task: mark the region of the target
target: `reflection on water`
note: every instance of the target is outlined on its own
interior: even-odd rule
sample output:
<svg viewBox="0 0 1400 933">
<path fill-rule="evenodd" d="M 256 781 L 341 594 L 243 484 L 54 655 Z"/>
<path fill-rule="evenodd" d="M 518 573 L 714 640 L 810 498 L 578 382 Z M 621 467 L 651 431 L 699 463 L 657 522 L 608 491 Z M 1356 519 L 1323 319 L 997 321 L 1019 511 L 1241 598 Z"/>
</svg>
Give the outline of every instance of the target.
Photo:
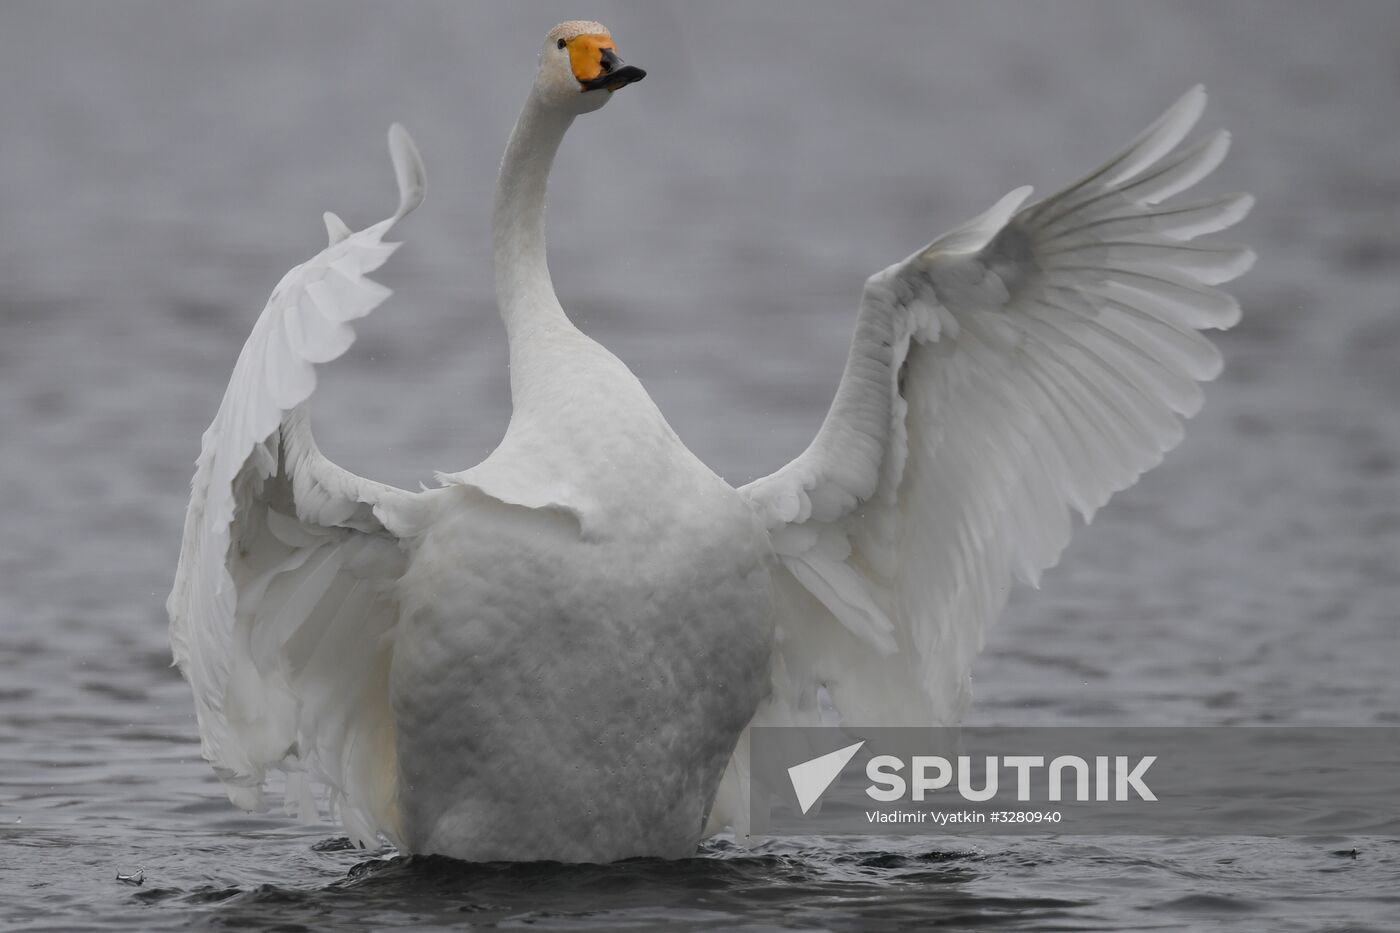
<svg viewBox="0 0 1400 933">
<path fill-rule="evenodd" d="M 20 927 L 367 929 L 395 924 L 521 924 L 599 928 L 889 925 L 1123 929 L 1225 922 L 1234 929 L 1384 928 L 1395 911 L 1396 844 L 1367 839 L 848 841 L 744 851 L 713 845 L 697 860 L 598 867 L 476 866 L 376 856 L 323 844 L 332 831 L 232 810 L 199 757 L 189 693 L 168 665 L 163 613 L 193 457 L 243 337 L 280 274 L 319 245 L 321 210 L 377 219 L 394 198 L 381 133 L 396 118 L 413 129 L 428 162 L 431 191 L 384 276 L 399 295 L 363 327 L 360 344 L 324 378 L 315 406 L 322 445 L 350 469 L 404 485 L 474 462 L 498 439 L 508 412 L 503 336 L 492 305 L 485 226 L 495 165 L 546 28 L 580 12 L 564 5 L 285 6 L 263 3 L 14 4 L 0 9 L 0 127 L 0 469 L 7 504 L 0 553 L 0 916 Z M 1243 230 L 1262 260 L 1238 286 L 1247 316 L 1223 341 L 1228 367 L 1180 451 L 1102 514 L 1037 593 L 1017 597 L 978 667 L 975 723 L 1378 724 L 1400 720 L 1395 606 L 1400 604 L 1400 375 L 1398 134 L 1393 46 L 1400 10 L 1391 4 L 1024 5 L 739 5 L 606 2 L 593 10 L 650 78 L 577 126 L 565 146 L 551 200 L 552 270 L 574 318 L 631 363 L 692 447 L 736 483 L 780 466 L 811 439 L 835 384 L 862 279 L 1027 180 L 1046 190 L 1094 164 L 1196 80 L 1215 92 L 1207 124 L 1229 124 L 1239 145 L 1212 190 L 1252 189 L 1260 205 Z M 141 886 L 115 880 L 145 868 Z"/>
</svg>

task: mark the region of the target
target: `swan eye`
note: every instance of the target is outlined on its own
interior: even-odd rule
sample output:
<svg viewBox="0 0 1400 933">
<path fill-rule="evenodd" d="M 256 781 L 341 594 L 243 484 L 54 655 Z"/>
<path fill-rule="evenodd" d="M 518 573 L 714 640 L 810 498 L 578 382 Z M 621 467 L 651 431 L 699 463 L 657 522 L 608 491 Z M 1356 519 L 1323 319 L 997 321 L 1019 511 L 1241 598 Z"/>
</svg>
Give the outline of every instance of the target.
<svg viewBox="0 0 1400 933">
<path fill-rule="evenodd" d="M 566 46 L 566 39 L 560 38 L 557 42 L 557 49 L 563 50 Z"/>
</svg>

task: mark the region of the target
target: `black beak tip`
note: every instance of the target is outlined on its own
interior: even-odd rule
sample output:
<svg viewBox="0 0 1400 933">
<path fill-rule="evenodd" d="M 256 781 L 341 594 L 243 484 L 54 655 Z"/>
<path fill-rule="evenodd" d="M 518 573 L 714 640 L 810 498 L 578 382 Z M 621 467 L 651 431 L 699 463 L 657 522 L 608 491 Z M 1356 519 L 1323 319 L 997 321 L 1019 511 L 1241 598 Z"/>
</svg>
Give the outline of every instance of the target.
<svg viewBox="0 0 1400 933">
<path fill-rule="evenodd" d="M 638 67 L 624 64 L 609 51 L 604 57 L 605 70 L 592 79 L 580 82 L 585 91 L 605 89 L 611 92 L 641 80 L 647 75 L 646 71 Z"/>
<path fill-rule="evenodd" d="M 614 71 L 609 75 L 611 87 L 615 88 L 638 82 L 646 77 L 647 72 L 639 66 L 626 65 Z"/>
</svg>

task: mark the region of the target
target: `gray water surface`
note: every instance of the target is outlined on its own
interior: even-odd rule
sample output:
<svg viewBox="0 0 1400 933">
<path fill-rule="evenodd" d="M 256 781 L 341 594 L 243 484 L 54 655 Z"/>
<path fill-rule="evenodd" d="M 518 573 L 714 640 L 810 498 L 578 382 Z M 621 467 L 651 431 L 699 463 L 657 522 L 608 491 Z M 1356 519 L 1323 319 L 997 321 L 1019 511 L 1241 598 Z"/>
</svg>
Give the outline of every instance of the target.
<svg viewBox="0 0 1400 933">
<path fill-rule="evenodd" d="M 1214 94 L 1205 124 L 1232 128 L 1237 147 L 1208 190 L 1253 190 L 1260 206 L 1239 232 L 1261 255 L 1257 268 L 1233 287 L 1247 309 L 1240 327 L 1221 338 L 1228 365 L 1177 452 L 1098 516 L 1038 592 L 1018 592 L 976 669 L 975 724 L 1395 724 L 1400 718 L 1400 120 L 1400 7 L 1392 3 L 578 4 L 57 2 L 0 6 L 0 562 L 0 924 L 19 929 L 360 929 L 495 924 L 548 928 L 983 927 L 1010 929 L 1394 929 L 1400 912 L 1400 844 L 1382 839 L 828 840 L 744 850 L 713 844 L 693 860 L 595 867 L 473 866 L 344 850 L 335 829 L 233 810 L 200 757 L 189 692 L 169 665 L 163 603 L 174 569 L 191 465 L 242 341 L 279 276 L 321 246 L 320 211 L 333 208 L 357 226 L 391 211 L 394 193 L 382 136 L 393 119 L 411 128 L 427 161 L 431 189 L 381 279 L 397 290 L 344 360 L 326 370 L 313 408 L 323 449 L 350 470 L 405 486 L 474 463 L 494 446 L 509 416 L 504 336 L 491 297 L 487 224 L 494 171 L 545 31 L 562 18 L 599 17 L 649 77 L 570 132 L 551 190 L 551 264 L 562 299 L 580 325 L 631 364 L 692 448 L 736 484 L 778 468 L 811 440 L 839 376 L 862 279 L 1028 181 L 1045 193 L 1094 166 L 1198 80 Z M 142 886 L 114 880 L 143 866 Z"/>
</svg>

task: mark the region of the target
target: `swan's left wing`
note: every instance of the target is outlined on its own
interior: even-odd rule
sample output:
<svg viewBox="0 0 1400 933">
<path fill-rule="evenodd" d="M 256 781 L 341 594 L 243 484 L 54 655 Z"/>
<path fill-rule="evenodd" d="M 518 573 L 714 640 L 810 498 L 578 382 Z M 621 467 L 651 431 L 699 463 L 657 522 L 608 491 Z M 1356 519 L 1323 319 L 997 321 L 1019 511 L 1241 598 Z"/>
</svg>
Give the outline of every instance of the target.
<svg viewBox="0 0 1400 933">
<path fill-rule="evenodd" d="M 278 768 L 289 773 L 289 802 L 314 809 L 305 777 L 330 785 L 349 833 L 370 845 L 380 832 L 395 837 L 395 763 L 386 678 L 397 612 L 391 586 L 403 571 L 402 544 L 421 506 L 418 495 L 358 477 L 329 462 L 315 446 L 303 407 L 316 385 L 315 365 L 339 357 L 355 339 L 350 322 L 371 312 L 390 292 L 368 278 L 398 246 L 383 240 L 392 225 L 422 200 L 423 168 L 407 132 L 395 125 L 389 137 L 401 194 L 398 212 L 382 222 L 353 234 L 335 215 L 325 215 L 330 246 L 286 275 L 272 294 L 238 359 L 218 413 L 205 434 L 194 478 L 175 583 L 168 602 L 174 660 L 193 687 L 203 751 L 237 805 L 259 810 L 266 770 Z"/>
<path fill-rule="evenodd" d="M 1230 296 L 1211 287 L 1245 272 L 1253 257 L 1244 247 L 1187 242 L 1242 219 L 1252 202 L 1242 194 L 1170 207 L 1161 202 L 1205 177 L 1224 158 L 1229 138 L 1221 131 L 1184 150 L 1177 148 L 1203 111 L 1206 94 L 1196 87 L 1120 154 L 1093 173 L 1044 201 L 1018 210 L 1031 189 L 1018 189 L 978 218 L 868 280 L 847 369 L 827 418 L 812 445 L 791 464 L 741 490 L 767 522 L 780 562 L 773 697 L 755 724 L 812 724 L 836 714 L 855 726 L 955 724 L 969 698 L 970 671 L 987 627 L 1003 609 L 1013 577 L 1032 583 L 1057 560 L 1071 534 L 1071 507 L 1088 520 L 1109 498 L 1157 463 L 1182 437 L 1181 418 L 1193 415 L 1203 399 L 1198 383 L 1219 374 L 1220 354 L 1198 331 L 1234 325 L 1239 307 Z"/>
</svg>

